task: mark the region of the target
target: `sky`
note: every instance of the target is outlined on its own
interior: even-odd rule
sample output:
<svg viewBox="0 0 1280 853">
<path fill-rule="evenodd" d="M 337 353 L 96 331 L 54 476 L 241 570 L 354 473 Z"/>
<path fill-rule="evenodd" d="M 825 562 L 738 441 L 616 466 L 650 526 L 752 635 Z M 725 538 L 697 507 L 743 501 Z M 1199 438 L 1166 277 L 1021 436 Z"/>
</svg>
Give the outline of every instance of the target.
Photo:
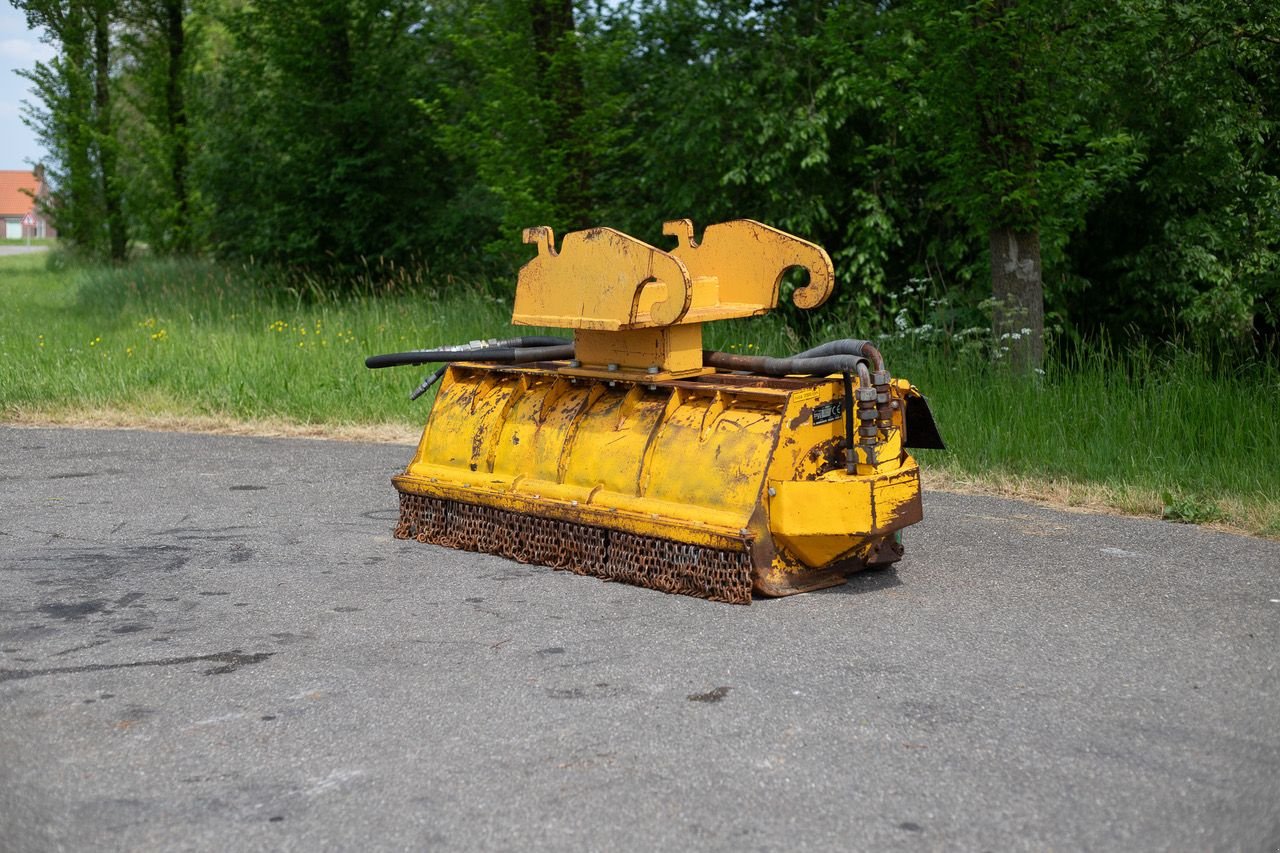
<svg viewBox="0 0 1280 853">
<path fill-rule="evenodd" d="M 30 84 L 16 73 L 14 69 L 31 69 L 37 61 L 49 60 L 53 54 L 51 48 L 40 41 L 36 34 L 28 30 L 24 13 L 16 9 L 6 0 L 0 0 L 0 170 L 28 169 L 45 155 L 32 131 L 23 124 L 21 117 L 21 102 L 32 98 L 29 92 Z"/>
</svg>

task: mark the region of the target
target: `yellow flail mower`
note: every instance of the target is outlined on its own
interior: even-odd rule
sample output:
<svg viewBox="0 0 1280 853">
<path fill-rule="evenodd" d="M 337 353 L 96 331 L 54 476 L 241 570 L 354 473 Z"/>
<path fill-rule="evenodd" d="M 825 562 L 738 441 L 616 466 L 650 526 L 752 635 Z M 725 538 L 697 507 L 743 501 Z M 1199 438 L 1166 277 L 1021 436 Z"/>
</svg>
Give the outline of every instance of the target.
<svg viewBox="0 0 1280 853">
<path fill-rule="evenodd" d="M 757 316 L 777 307 L 784 272 L 797 266 L 808 271 L 808 284 L 791 295 L 796 306 L 812 310 L 826 301 L 834 286 L 833 264 L 823 248 L 755 221 L 739 220 L 710 225 L 696 242 L 691 220 L 678 220 L 663 227 L 679 244 L 669 252 L 604 227 L 567 234 L 558 252 L 550 227 L 526 228 L 523 241 L 537 245 L 537 255 L 519 271 L 512 322 L 519 325 L 573 329 L 573 338 L 522 337 L 369 357 L 367 367 L 443 363 L 412 395 L 441 384 L 415 456 L 393 483 L 401 497 L 396 536 L 724 602 L 749 604 L 753 594 L 781 596 L 840 584 L 849 572 L 901 559 L 900 530 L 922 519 L 919 467 L 905 448 L 943 446 L 925 400 L 907 380 L 892 378 L 875 346 L 860 340 L 834 341 L 783 359 L 702 350 L 702 323 Z"/>
</svg>

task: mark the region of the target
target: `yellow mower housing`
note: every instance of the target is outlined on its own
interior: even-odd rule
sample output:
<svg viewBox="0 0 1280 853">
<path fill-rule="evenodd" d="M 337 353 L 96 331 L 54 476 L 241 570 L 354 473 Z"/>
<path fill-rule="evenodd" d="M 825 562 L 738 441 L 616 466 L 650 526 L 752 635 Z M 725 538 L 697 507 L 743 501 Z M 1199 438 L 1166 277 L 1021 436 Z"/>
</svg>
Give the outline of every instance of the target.
<svg viewBox="0 0 1280 853">
<path fill-rule="evenodd" d="M 906 450 L 908 428 L 919 433 L 915 446 L 941 446 L 924 400 L 907 380 L 891 378 L 873 346 L 856 340 L 785 360 L 703 352 L 701 323 L 760 314 L 777 306 L 783 273 L 794 266 L 807 269 L 810 283 L 792 296 L 797 305 L 810 309 L 824 302 L 835 283 L 830 259 L 822 248 L 754 221 L 740 220 L 710 226 L 696 243 L 691 222 L 680 219 L 663 229 L 679 241 L 669 253 L 606 227 L 570 233 L 557 252 L 550 228 L 526 229 L 524 241 L 537 244 L 538 254 L 518 274 L 513 323 L 574 329 L 572 346 L 461 349 L 447 368 L 415 456 L 393 483 L 400 494 L 400 517 L 394 535 L 720 601 L 749 604 L 753 592 L 776 597 L 842 583 L 848 572 L 900 559 L 899 531 L 922 518 L 919 467 Z M 445 360 L 438 351 L 370 358 L 370 366 Z M 509 349 L 514 354 L 505 365 L 488 361 Z M 802 373 L 833 366 L 841 368 L 823 376 Z"/>
</svg>

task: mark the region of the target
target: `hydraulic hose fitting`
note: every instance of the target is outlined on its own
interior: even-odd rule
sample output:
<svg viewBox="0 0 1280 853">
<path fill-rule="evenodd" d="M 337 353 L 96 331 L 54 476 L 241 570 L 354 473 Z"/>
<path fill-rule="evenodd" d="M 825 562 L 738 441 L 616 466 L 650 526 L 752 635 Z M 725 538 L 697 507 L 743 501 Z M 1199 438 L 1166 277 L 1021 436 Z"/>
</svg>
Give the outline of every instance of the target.
<svg viewBox="0 0 1280 853">
<path fill-rule="evenodd" d="M 887 437 L 888 433 L 893 427 L 893 402 L 891 392 L 892 377 L 888 371 L 882 368 L 875 371 L 872 375 L 872 380 L 876 394 L 877 418 L 877 426 L 883 437 Z"/>
<path fill-rule="evenodd" d="M 859 363 L 857 368 L 860 382 L 856 392 L 859 441 L 865 455 L 867 464 L 872 465 L 878 464 L 877 452 L 879 437 L 877 422 L 879 415 L 877 404 L 877 392 L 865 363 Z"/>
</svg>

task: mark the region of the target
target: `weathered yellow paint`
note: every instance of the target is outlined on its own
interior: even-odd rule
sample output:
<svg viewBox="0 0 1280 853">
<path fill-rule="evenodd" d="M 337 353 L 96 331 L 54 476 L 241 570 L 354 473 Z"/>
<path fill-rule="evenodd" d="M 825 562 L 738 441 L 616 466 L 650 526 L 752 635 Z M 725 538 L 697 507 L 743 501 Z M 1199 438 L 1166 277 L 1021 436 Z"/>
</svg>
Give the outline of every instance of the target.
<svg viewBox="0 0 1280 853">
<path fill-rule="evenodd" d="M 672 326 L 660 329 L 640 329 L 612 332 L 588 330 L 575 330 L 575 357 L 585 365 L 605 365 L 616 364 L 620 369 L 644 372 L 655 366 L 663 374 L 680 374 L 700 371 L 702 367 L 702 328 L 700 324 Z"/>
<path fill-rule="evenodd" d="M 519 270 L 512 323 L 574 329 L 576 359 L 586 367 L 575 368 L 586 375 L 603 369 L 647 371 L 664 379 L 701 371 L 701 322 L 763 314 L 777 305 L 781 280 L 788 268 L 806 268 L 810 283 L 793 294 L 794 303 L 806 309 L 818 306 L 830 295 L 835 280 L 831 260 L 823 248 L 758 222 L 743 219 L 707 226 L 701 242 L 694 242 L 691 220 L 666 222 L 663 232 L 677 237 L 679 246 L 668 253 L 612 229 L 598 228 L 567 234 L 557 252 L 551 227 L 526 228 L 523 240 L 537 245 L 539 253 Z"/>
<path fill-rule="evenodd" d="M 693 294 L 689 273 L 677 258 L 614 229 L 598 228 L 566 234 L 559 252 L 555 249 L 553 229 L 543 226 L 524 230 L 524 242 L 537 244 L 539 254 L 519 270 L 513 317 L 513 324 L 582 329 L 613 330 L 670 325 L 679 321 L 688 309 Z M 650 289 L 646 318 L 640 319 L 638 306 L 643 290 Z"/>
<path fill-rule="evenodd" d="M 809 270 L 808 286 L 795 290 L 792 299 L 799 308 L 812 309 L 826 301 L 834 288 L 834 269 L 827 252 L 817 245 L 753 220 L 736 220 L 707 226 L 700 241 L 694 241 L 694 223 L 688 219 L 665 222 L 662 233 L 677 237 L 679 246 L 670 253 L 682 260 L 694 280 L 710 279 L 718 282 L 716 304 L 704 307 L 695 299 L 693 315 L 686 315 L 684 322 L 700 321 L 700 310 L 707 307 L 707 319 L 720 319 L 730 316 L 751 316 L 767 312 L 777 306 L 782 276 L 789 268 L 798 267 Z"/>
<path fill-rule="evenodd" d="M 819 567 L 835 561 L 855 550 L 868 538 L 889 533 L 920 519 L 918 469 L 912 464 L 887 475 L 847 475 L 841 471 L 831 472 L 820 479 L 805 481 L 772 481 L 768 507 L 770 530 L 783 546 L 808 566 Z"/>
<path fill-rule="evenodd" d="M 680 243 L 669 254 L 607 228 L 568 234 L 557 253 L 550 228 L 527 229 L 525 241 L 538 243 L 538 255 L 520 270 L 513 322 L 574 329 L 576 364 L 530 367 L 454 364 L 446 373 L 414 460 L 394 482 L 402 492 L 486 506 L 713 548 L 750 552 L 756 590 L 781 595 L 839 582 L 845 568 L 897 558 L 886 552 L 893 533 L 921 518 L 919 468 L 903 447 L 905 397 L 917 392 L 905 379 L 889 382 L 891 420 L 870 446 L 855 444 L 854 473 L 846 471 L 842 378 L 779 378 L 718 374 L 702 365 L 702 321 L 763 313 L 776 306 L 783 272 L 798 265 L 809 271 L 809 285 L 794 292 L 795 304 L 810 308 L 828 298 L 833 280 L 831 263 L 823 249 L 748 219 L 712 225 L 695 244 L 690 220 L 678 220 L 663 229 Z"/>
<path fill-rule="evenodd" d="M 900 446 L 901 408 L 895 412 L 896 426 L 881 444 L 881 462 L 848 475 L 842 466 L 843 421 L 813 424 L 813 410 L 842 398 L 841 383 L 833 379 L 787 380 L 787 387 L 772 387 L 763 379 L 738 387 L 718 378 L 642 383 L 564 376 L 554 370 L 456 365 L 449 368 L 414 461 L 396 483 L 402 491 L 525 512 L 718 548 L 750 548 L 753 541 L 769 537 L 779 554 L 767 568 L 776 588 L 815 583 L 806 573 L 861 553 L 871 542 L 920 519 L 918 468 Z"/>
</svg>

